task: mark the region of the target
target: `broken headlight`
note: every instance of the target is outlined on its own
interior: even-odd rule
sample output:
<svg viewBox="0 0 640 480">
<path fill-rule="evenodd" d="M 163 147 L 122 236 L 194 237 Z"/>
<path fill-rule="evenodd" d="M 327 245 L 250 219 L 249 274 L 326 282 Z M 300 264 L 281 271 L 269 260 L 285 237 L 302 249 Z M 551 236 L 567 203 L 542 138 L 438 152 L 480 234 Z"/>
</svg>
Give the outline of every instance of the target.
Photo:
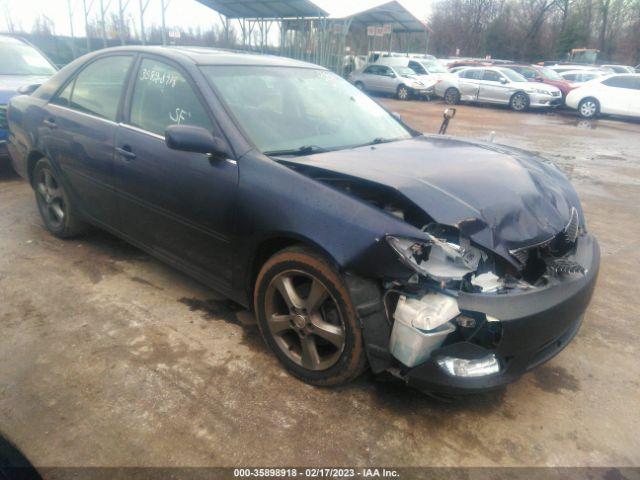
<svg viewBox="0 0 640 480">
<path fill-rule="evenodd" d="M 438 281 L 461 280 L 466 274 L 475 272 L 483 255 L 481 251 L 469 245 L 462 246 L 446 239 L 442 239 L 425 232 L 428 238 L 421 240 L 399 237 L 389 235 L 385 237 L 390 246 L 395 250 L 403 264 L 422 275 L 428 276 Z"/>
</svg>

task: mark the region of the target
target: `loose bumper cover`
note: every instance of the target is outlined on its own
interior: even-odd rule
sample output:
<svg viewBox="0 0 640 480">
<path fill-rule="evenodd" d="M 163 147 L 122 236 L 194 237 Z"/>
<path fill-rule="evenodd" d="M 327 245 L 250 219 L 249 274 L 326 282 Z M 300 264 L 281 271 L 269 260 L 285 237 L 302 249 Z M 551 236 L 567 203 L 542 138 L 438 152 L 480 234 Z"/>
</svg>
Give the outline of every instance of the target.
<svg viewBox="0 0 640 480">
<path fill-rule="evenodd" d="M 595 238 L 585 235 L 579 238 L 575 253 L 572 258 L 585 269 L 584 275 L 559 279 L 546 287 L 505 294 L 484 294 L 460 293 L 458 299 L 461 312 L 480 313 L 500 321 L 502 329 L 501 339 L 495 349 L 491 350 L 472 343 L 462 342 L 446 345 L 434 351 L 428 361 L 409 370 L 403 376 L 406 382 L 419 389 L 435 392 L 454 394 L 474 393 L 498 388 L 515 380 L 525 372 L 545 362 L 560 352 L 576 334 L 581 324 L 584 313 L 592 295 L 598 274 L 600 255 L 599 247 Z M 497 356 L 501 364 L 500 373 L 475 378 L 451 376 L 438 365 L 438 358 L 453 357 L 467 359 L 479 359 L 493 353 Z"/>
</svg>

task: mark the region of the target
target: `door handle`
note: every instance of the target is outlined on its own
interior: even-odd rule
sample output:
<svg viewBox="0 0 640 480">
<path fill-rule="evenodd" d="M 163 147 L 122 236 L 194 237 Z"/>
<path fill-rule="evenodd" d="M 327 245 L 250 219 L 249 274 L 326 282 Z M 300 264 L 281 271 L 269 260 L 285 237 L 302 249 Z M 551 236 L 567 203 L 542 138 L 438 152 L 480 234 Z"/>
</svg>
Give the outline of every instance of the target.
<svg viewBox="0 0 640 480">
<path fill-rule="evenodd" d="M 57 128 L 57 126 L 55 120 L 52 118 L 48 118 L 43 121 L 43 124 L 51 129 L 53 129 Z"/>
<path fill-rule="evenodd" d="M 127 160 L 132 160 L 136 158 L 136 154 L 132 151 L 130 146 L 126 145 L 122 147 L 118 147 L 115 149 L 118 154 Z"/>
</svg>

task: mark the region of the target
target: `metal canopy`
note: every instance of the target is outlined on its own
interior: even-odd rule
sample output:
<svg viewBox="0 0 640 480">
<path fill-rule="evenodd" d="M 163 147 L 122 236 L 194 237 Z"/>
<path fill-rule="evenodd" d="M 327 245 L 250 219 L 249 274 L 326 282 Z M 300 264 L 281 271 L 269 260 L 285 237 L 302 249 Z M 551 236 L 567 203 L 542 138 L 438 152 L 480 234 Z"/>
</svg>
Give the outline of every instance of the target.
<svg viewBox="0 0 640 480">
<path fill-rule="evenodd" d="M 200 3 L 210 8 L 215 10 L 229 19 L 259 19 L 264 20 L 269 19 L 298 18 L 312 18 L 325 17 L 329 14 L 324 10 L 309 0 L 196 0 Z"/>
<path fill-rule="evenodd" d="M 353 25 L 359 25 L 363 26 L 374 25 L 391 24 L 394 32 L 424 32 L 428 30 L 428 26 L 414 15 L 410 11 L 397 1 L 393 0 L 369 9 L 340 17 L 330 17 L 335 18 L 351 19 Z"/>
</svg>

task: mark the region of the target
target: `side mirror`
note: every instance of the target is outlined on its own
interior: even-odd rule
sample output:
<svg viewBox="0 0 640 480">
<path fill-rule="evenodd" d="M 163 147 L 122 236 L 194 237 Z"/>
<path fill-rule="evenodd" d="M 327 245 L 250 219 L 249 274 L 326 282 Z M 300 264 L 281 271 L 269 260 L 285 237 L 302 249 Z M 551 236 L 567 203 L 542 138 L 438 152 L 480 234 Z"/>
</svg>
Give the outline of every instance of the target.
<svg viewBox="0 0 640 480">
<path fill-rule="evenodd" d="M 26 84 L 28 85 L 23 85 L 18 88 L 17 91 L 19 94 L 26 95 L 30 95 L 42 85 L 40 84 Z"/>
<path fill-rule="evenodd" d="M 502 77 L 500 79 L 500 83 L 503 84 L 507 84 L 508 82 L 508 80 L 506 78 Z"/>
<path fill-rule="evenodd" d="M 189 125 L 170 125 L 165 132 L 165 141 L 168 148 L 180 151 L 208 154 L 217 158 L 225 158 L 231 156 L 224 140 L 212 135 L 209 131 L 203 128 Z"/>
<path fill-rule="evenodd" d="M 402 118 L 400 114 L 399 113 L 394 111 L 395 112 L 390 112 L 391 116 L 395 118 L 397 120 L 401 122 L 402 122 Z"/>
</svg>

